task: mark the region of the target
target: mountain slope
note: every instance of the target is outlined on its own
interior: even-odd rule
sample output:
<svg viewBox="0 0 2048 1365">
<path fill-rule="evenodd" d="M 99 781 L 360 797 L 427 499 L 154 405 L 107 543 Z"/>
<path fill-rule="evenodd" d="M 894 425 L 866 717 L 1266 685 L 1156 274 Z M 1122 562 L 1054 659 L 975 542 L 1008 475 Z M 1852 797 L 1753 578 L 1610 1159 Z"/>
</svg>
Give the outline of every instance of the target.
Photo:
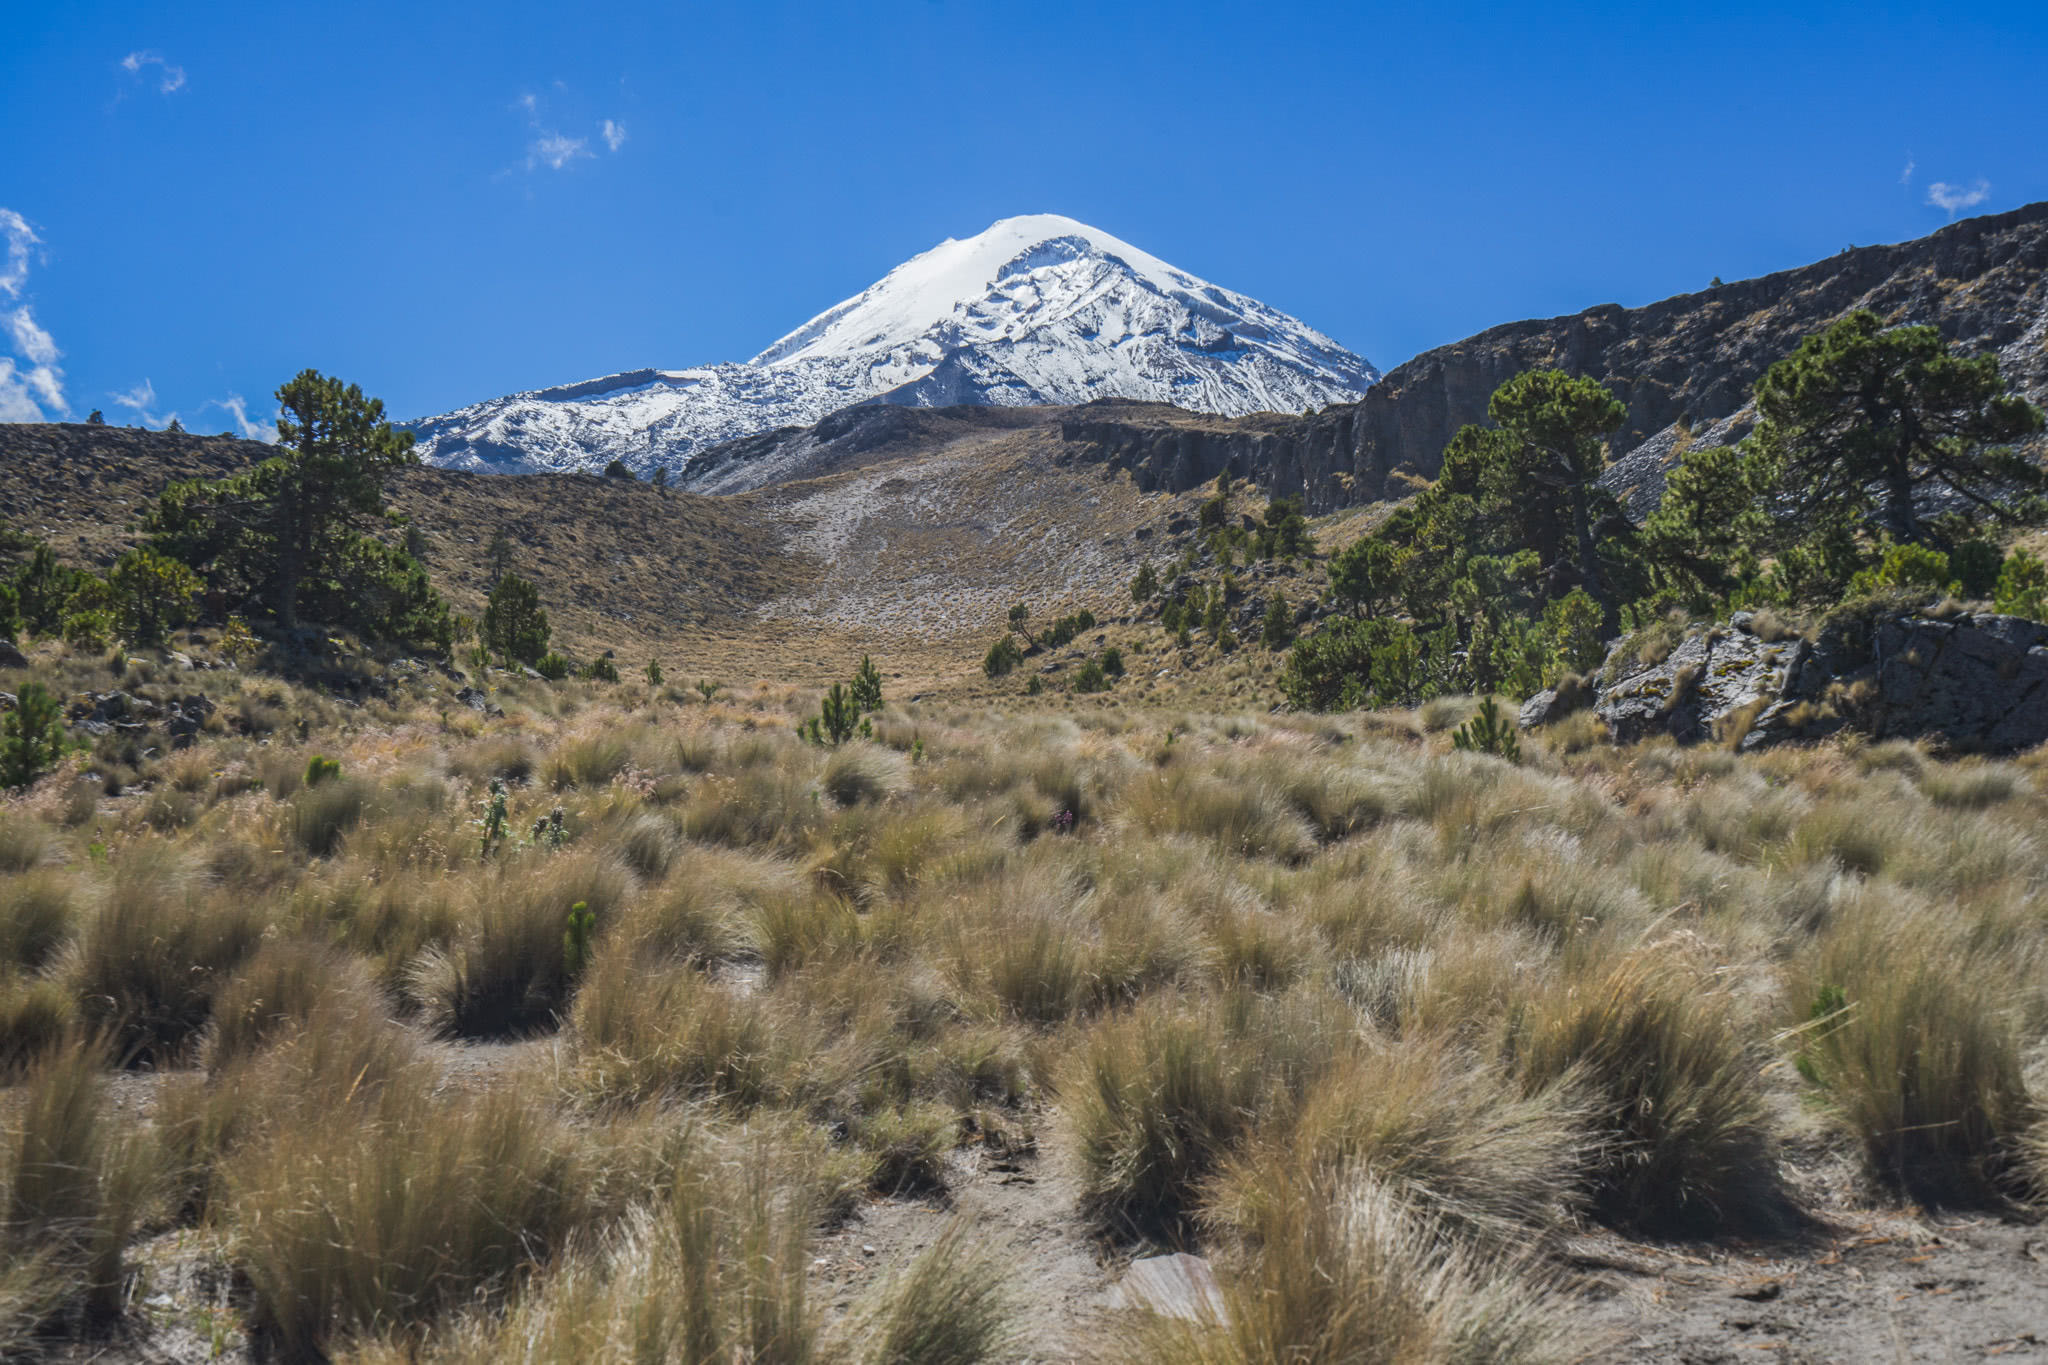
<svg viewBox="0 0 2048 1365">
<path fill-rule="evenodd" d="M 973 238 L 947 241 L 898 267 L 869 289 L 812 319 L 748 361 L 675 371 L 650 369 L 497 399 L 410 424 L 430 464 L 505 472 L 585 470 L 619 459 L 640 473 L 662 466 L 684 488 L 706 487 L 694 456 L 712 446 L 783 427 L 808 425 L 843 407 L 870 402 L 914 407 L 1064 405 L 1111 397 L 1156 401 L 1206 413 L 1298 412 L 1358 398 L 1378 376 L 1367 363 L 1313 329 L 1257 301 L 1198 279 L 1106 233 L 1056 214 L 1004 219 Z M 739 492 L 776 476 L 723 459 L 716 490 Z"/>
<path fill-rule="evenodd" d="M 1525 368 L 1554 366 L 1600 379 L 1624 401 L 1628 416 L 1611 443 L 1614 462 L 1605 480 L 1641 516 L 1656 504 L 1666 471 L 1690 445 L 1736 439 L 1746 429 L 1755 379 L 1807 337 L 1854 308 L 1871 308 L 1892 323 L 1932 323 L 1967 352 L 1995 351 L 2018 391 L 2048 404 L 2048 203 L 1965 221 L 1907 243 L 1849 250 L 1814 264 L 1626 310 L 1610 303 L 1558 318 L 1512 322 L 1422 354 L 1386 373 L 1361 399 L 1308 414 L 1199 418 L 1150 404 L 1101 399 L 1044 415 L 1058 426 L 1060 461 L 1129 471 L 1140 488 L 1180 493 L 1227 469 L 1275 492 L 1301 495 L 1316 512 L 1405 495 L 1410 479 L 1434 476 L 1444 447 L 1461 425 L 1486 422 L 1487 400 L 1498 385 Z M 955 409 L 916 416 L 853 408 L 810 427 L 773 431 L 699 453 L 700 488 L 751 487 L 764 478 L 801 478 L 958 443 L 1000 410 Z M 1023 413 L 1008 413 L 1010 423 L 1035 420 Z"/>
</svg>

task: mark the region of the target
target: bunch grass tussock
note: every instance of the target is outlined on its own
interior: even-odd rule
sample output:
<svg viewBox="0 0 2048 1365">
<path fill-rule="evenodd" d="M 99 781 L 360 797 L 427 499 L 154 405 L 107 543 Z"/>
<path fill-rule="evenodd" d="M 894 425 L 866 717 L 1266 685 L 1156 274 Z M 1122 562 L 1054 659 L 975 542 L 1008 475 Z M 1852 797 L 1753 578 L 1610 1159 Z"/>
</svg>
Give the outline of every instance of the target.
<svg viewBox="0 0 2048 1365">
<path fill-rule="evenodd" d="M 1709 746 L 1530 743 L 1520 764 L 1446 750 L 1440 714 L 1319 718 L 1165 712 L 1136 700 L 1023 714 L 919 702 L 880 713 L 875 740 L 822 749 L 793 733 L 812 686 L 678 688 L 485 678 L 501 716 L 398 691 L 348 707 L 292 683 L 207 672 L 226 719 L 169 762 L 134 753 L 119 796 L 66 775 L 0 805 L 0 1078 L 10 1259 L 0 1263 L 0 1355 L 131 1313 L 137 1238 L 201 1226 L 235 1250 L 234 1305 L 278 1358 L 571 1360 L 635 1354 L 691 1359 L 972 1360 L 1030 1354 L 1000 1280 L 957 1231 L 875 1276 L 871 1295 L 814 1303 L 808 1278 L 818 1232 L 870 1201 L 945 1202 L 982 1157 L 1058 1143 L 1082 1187 L 1060 1212 L 1114 1243 L 1201 1249 L 1223 1273 L 1229 1325 L 1145 1323 L 1115 1348 L 1131 1358 L 1550 1359 L 1585 1344 L 1560 1321 L 1556 1249 L 1588 1219 L 1653 1236 L 1750 1237 L 1799 1226 L 1782 1167 L 1855 1155 L 1864 1175 L 1840 1200 L 2040 1210 L 2048 1148 L 2037 1070 L 2048 1027 L 2042 760 L 1953 760 L 1926 746 L 1853 744 L 1748 756 Z M 109 1108 L 103 1074 L 119 1065 L 165 1073 L 120 1081 L 147 1106 Z M 105 660 L 76 660 L 82 685 L 104 687 Z M 314 754 L 341 767 L 309 783 Z"/>
</svg>

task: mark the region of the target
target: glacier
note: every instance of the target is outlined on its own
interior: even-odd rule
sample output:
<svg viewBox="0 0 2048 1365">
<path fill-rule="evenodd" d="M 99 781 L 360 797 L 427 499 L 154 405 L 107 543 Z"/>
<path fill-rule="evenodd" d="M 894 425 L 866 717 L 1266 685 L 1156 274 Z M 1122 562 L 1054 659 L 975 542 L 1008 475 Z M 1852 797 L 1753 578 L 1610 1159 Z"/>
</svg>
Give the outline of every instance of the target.
<svg viewBox="0 0 2048 1365">
<path fill-rule="evenodd" d="M 726 442 L 777 428 L 809 425 L 850 404 L 1060 406 L 1110 397 L 1156 401 L 1206 413 L 1298 412 L 1356 400 L 1380 376 L 1366 361 L 1290 315 L 1186 273 L 1107 233 L 1058 214 L 1007 218 L 967 239 L 950 239 L 896 267 L 870 288 L 811 319 L 746 362 L 636 371 L 494 399 L 406 424 L 426 462 L 445 467 L 501 472 L 593 472 L 618 459 L 642 477 L 664 468 L 672 485 L 691 489 L 698 455 Z M 727 464 L 714 481 L 721 493 L 755 485 Z"/>
</svg>

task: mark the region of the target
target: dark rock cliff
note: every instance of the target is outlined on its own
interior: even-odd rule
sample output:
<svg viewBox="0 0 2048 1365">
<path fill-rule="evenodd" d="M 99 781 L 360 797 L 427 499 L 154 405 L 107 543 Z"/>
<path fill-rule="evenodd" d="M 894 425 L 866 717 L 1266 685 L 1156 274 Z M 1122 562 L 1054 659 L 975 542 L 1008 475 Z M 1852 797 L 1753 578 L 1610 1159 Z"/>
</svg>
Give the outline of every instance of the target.
<svg viewBox="0 0 2048 1365">
<path fill-rule="evenodd" d="M 1850 249 L 1815 264 L 1631 309 L 1605 304 L 1571 316 L 1507 324 L 1422 354 L 1390 371 L 1360 401 L 1303 416 L 1163 424 L 1150 420 L 1149 406 L 1103 402 L 1072 410 L 1061 427 L 1077 458 L 1130 469 L 1143 487 L 1182 491 L 1228 467 L 1277 492 L 1302 494 L 1313 512 L 1407 492 L 1402 476 L 1433 477 L 1444 445 L 1462 424 L 1484 421 L 1487 401 L 1497 385 L 1526 368 L 1553 366 L 1598 378 L 1621 396 L 1629 415 L 1612 444 L 1617 466 L 1609 482 L 1640 512 L 1654 503 L 1665 470 L 1691 440 L 1739 436 L 1753 381 L 1804 337 L 1859 306 L 1898 323 L 1932 323 L 1969 351 L 1997 350 L 2006 372 L 2038 402 L 2048 391 L 2048 203 L 1961 222 L 1905 244 Z"/>
</svg>

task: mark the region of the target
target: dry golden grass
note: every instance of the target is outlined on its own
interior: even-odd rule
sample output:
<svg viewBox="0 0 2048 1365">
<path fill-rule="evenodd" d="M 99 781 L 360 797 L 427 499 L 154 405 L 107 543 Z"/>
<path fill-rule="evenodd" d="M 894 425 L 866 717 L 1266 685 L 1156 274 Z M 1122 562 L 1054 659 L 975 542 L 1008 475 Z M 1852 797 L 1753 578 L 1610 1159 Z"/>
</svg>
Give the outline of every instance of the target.
<svg viewBox="0 0 2048 1365">
<path fill-rule="evenodd" d="M 812 1237 L 867 1199 L 945 1199 L 983 1150 L 1071 1142 L 1084 1189 L 1062 1212 L 1111 1242 L 1196 1245 L 1226 1273 L 1230 1329 L 1147 1324 L 1127 1346 L 1140 1359 L 1255 1360 L 1292 1347 L 1367 1360 L 1569 1356 L 1550 1254 L 1583 1221 L 1708 1238 L 1797 1227 L 1778 1126 L 1804 1104 L 1829 1119 L 1792 1145 L 1869 1171 L 1858 1198 L 2040 1208 L 2048 1130 L 2027 1070 L 2048 1042 L 2048 857 L 2038 760 L 1954 762 L 1897 744 L 1741 755 L 1548 735 L 1518 765 L 1449 751 L 1443 714 L 1304 718 L 1110 705 L 1013 712 L 933 700 L 880 712 L 874 740 L 824 750 L 794 733 L 815 691 L 727 680 L 713 703 L 684 688 L 493 680 L 502 717 L 446 707 L 437 682 L 344 708 L 306 685 L 201 670 L 231 723 L 78 810 L 78 766 L 0 804 L 0 1094 L 9 1140 L 78 1154 L 68 1259 L 47 1295 L 25 1251 L 0 1272 L 1 1332 L 74 1332 L 102 1308 L 140 1227 L 203 1227 L 235 1249 L 241 1309 L 284 1357 L 566 1360 L 613 1356 L 966 1361 L 1028 1350 L 989 1271 L 956 1238 L 844 1314 L 806 1296 Z M 94 1082 L 109 1062 L 160 1069 L 147 1125 L 102 1107 Z M 38 669 L 104 688 L 107 663 L 48 650 Z M 507 827 L 488 850 L 480 824 L 494 781 L 506 784 Z M 303 785 L 312 752 L 340 761 L 340 777 Z"/>
</svg>

